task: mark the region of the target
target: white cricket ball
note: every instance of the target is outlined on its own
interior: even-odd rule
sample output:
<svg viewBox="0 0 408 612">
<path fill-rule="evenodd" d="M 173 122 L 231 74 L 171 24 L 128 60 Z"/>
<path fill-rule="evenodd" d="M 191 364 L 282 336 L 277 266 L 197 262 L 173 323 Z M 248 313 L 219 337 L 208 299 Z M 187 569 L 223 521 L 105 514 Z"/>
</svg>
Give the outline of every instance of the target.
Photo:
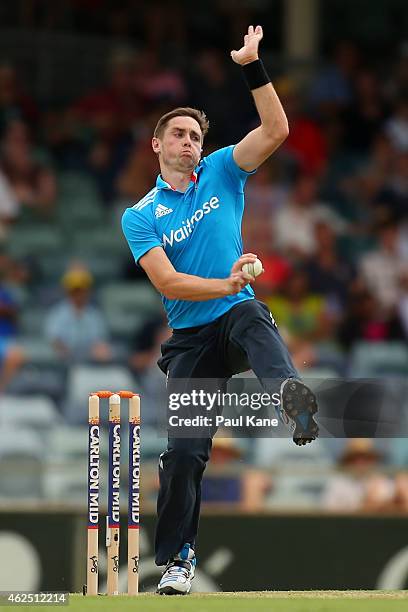
<svg viewBox="0 0 408 612">
<path fill-rule="evenodd" d="M 261 274 L 263 270 L 263 266 L 261 260 L 257 259 L 252 263 L 245 263 L 242 268 L 242 272 L 243 271 L 253 277 L 256 277 Z"/>
</svg>

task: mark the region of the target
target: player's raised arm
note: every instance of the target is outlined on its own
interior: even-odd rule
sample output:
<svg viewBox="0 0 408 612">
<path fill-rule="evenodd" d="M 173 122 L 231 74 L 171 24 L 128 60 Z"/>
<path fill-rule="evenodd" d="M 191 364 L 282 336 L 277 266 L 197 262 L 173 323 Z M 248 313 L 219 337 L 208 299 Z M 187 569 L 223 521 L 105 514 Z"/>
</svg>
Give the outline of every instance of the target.
<svg viewBox="0 0 408 612">
<path fill-rule="evenodd" d="M 258 56 L 258 49 L 263 33 L 261 26 L 249 26 L 248 32 L 244 37 L 244 45 L 238 50 L 231 51 L 232 60 L 241 66 L 248 86 L 252 93 L 261 122 L 260 126 L 252 131 L 239 142 L 234 149 L 234 158 L 239 167 L 246 171 L 252 171 L 261 165 L 280 145 L 286 138 L 289 132 L 288 123 L 284 110 L 261 61 Z"/>
</svg>

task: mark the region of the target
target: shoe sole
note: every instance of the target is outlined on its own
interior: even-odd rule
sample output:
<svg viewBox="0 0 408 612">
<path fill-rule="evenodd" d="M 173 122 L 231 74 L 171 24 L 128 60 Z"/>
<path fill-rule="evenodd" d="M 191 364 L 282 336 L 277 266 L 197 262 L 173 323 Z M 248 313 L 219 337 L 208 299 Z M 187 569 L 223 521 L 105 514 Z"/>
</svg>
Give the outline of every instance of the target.
<svg viewBox="0 0 408 612">
<path fill-rule="evenodd" d="M 183 592 L 178 591 L 175 589 L 169 586 L 165 587 L 161 588 L 163 589 L 157 589 L 156 593 L 160 595 L 182 595 L 180 596 L 186 595 L 190 592 L 189 591 Z"/>
<path fill-rule="evenodd" d="M 319 428 L 313 416 L 318 410 L 316 398 L 313 392 L 304 384 L 297 380 L 288 380 L 283 383 L 281 389 L 281 407 L 288 417 L 293 421 L 294 425 L 293 440 L 297 445 L 301 446 L 311 442 L 317 438 L 319 434 Z M 305 424 L 305 417 L 308 418 Z"/>
</svg>

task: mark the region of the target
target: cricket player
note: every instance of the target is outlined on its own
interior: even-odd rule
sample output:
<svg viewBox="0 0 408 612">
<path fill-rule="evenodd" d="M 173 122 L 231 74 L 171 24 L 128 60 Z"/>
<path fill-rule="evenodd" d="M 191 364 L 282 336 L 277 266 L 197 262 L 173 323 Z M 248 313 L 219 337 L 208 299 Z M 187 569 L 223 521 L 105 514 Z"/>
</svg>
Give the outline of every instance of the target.
<svg viewBox="0 0 408 612">
<path fill-rule="evenodd" d="M 220 149 L 201 159 L 203 140 L 209 126 L 204 112 L 189 108 L 178 108 L 161 117 L 154 132 L 152 147 L 158 158 L 160 170 L 155 187 L 136 204 L 123 213 L 122 227 L 136 263 L 143 267 L 152 283 L 161 294 L 173 335 L 162 346 L 162 356 L 157 363 L 169 380 L 199 378 L 228 380 L 233 374 L 252 369 L 260 381 L 282 378 L 280 411 L 293 428 L 293 439 L 299 445 L 314 440 L 319 432 L 313 416 L 317 409 L 314 395 L 300 380 L 267 306 L 256 300 L 251 284 L 255 279 L 242 270 L 243 264 L 256 261 L 256 254 L 242 252 L 241 223 L 244 210 L 244 189 L 247 178 L 275 151 L 288 135 L 287 118 L 262 62 L 258 57 L 258 48 L 263 35 L 262 26 L 249 26 L 242 48 L 231 52 L 232 61 L 240 65 L 259 114 L 260 124 L 237 144 Z M 190 590 L 196 562 L 195 549 L 200 509 L 201 482 L 212 444 L 212 437 L 184 438 L 169 436 L 167 450 L 161 455 L 159 467 L 160 487 L 157 506 L 158 516 L 155 547 L 157 564 L 166 566 L 156 592 L 162 594 L 187 594 Z"/>
</svg>

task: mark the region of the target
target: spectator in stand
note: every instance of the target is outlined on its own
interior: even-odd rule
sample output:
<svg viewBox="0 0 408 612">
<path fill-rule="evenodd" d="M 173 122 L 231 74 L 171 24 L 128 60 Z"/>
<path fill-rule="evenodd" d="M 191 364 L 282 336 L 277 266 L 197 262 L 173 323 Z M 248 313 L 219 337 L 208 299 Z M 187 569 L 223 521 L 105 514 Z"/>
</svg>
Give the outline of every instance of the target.
<svg viewBox="0 0 408 612">
<path fill-rule="evenodd" d="M 332 227 L 336 234 L 344 232 L 346 228 L 346 222 L 335 212 L 317 200 L 318 183 L 314 176 L 301 174 L 297 179 L 294 185 L 293 190 L 288 196 L 288 202 L 277 212 L 275 220 L 275 240 L 280 250 L 295 260 L 309 257 L 316 252 L 316 243 L 314 229 L 317 222 L 323 220 Z"/>
<path fill-rule="evenodd" d="M 343 116 L 343 123 L 345 131 L 345 146 L 354 155 L 357 153 L 366 154 L 370 149 L 378 133 L 380 133 L 386 114 L 386 109 L 384 101 L 382 97 L 382 89 L 378 78 L 373 70 L 365 69 L 357 73 L 354 83 L 355 102 L 349 107 Z"/>
<path fill-rule="evenodd" d="M 403 185 L 398 172 L 398 155 L 389 138 L 381 131 L 376 136 L 373 141 L 369 156 L 366 163 L 360 166 L 355 176 L 348 177 L 343 182 L 343 196 L 347 192 L 353 203 L 352 219 L 361 222 L 361 229 L 366 233 L 368 224 L 375 222 L 383 222 L 392 219 L 401 219 L 404 215 L 404 209 L 407 203 L 403 201 L 403 192 L 401 199 L 399 192 Z"/>
<path fill-rule="evenodd" d="M 406 153 L 408 152 L 408 97 L 399 99 L 395 107 L 395 112 L 385 124 L 385 132 L 391 140 L 394 146 L 398 151 Z"/>
<path fill-rule="evenodd" d="M 108 342 L 108 335 L 107 326 L 101 313 L 97 307 L 91 304 L 91 289 L 93 282 L 92 276 L 86 268 L 76 265 L 68 270 L 61 280 L 67 297 L 51 308 L 47 315 L 45 323 L 45 335 L 59 356 L 68 363 L 76 363 L 92 361 L 101 362 L 109 361 L 113 355 Z"/>
<path fill-rule="evenodd" d="M 305 265 L 305 271 L 309 280 L 310 288 L 312 293 L 324 296 L 327 300 L 330 309 L 337 317 L 341 315 L 347 299 L 348 288 L 353 276 L 353 272 L 350 265 L 345 261 L 341 259 L 336 244 L 336 236 L 331 226 L 326 221 L 318 221 L 315 226 L 315 232 L 316 252 L 312 257 Z"/>
<path fill-rule="evenodd" d="M 386 177 L 379 193 L 374 203 L 374 205 L 377 209 L 377 218 L 385 220 L 395 219 L 397 221 L 407 220 L 408 216 L 408 151 L 395 155 L 389 174 Z M 378 212 L 381 212 L 381 208 L 383 213 L 381 218 L 378 216 Z"/>
<path fill-rule="evenodd" d="M 386 511 L 400 511 L 406 513 L 408 510 L 408 475 L 406 471 L 395 474 L 394 482 L 395 488 L 393 498 L 386 508 L 383 509 Z"/>
<path fill-rule="evenodd" d="M 192 107 L 205 108 L 211 124 L 209 135 L 211 142 L 215 142 L 221 146 L 225 146 L 240 139 L 253 117 L 252 108 L 244 98 L 242 102 L 231 114 L 231 100 L 242 97 L 240 89 L 242 85 L 236 77 L 232 78 L 226 64 L 225 55 L 215 48 L 205 48 L 198 53 L 190 78 L 191 101 Z"/>
<path fill-rule="evenodd" d="M 17 323 L 19 307 L 12 293 L 2 279 L 0 282 L 0 340 L 6 340 L 17 337 Z"/>
<path fill-rule="evenodd" d="M 362 257 L 359 263 L 360 275 L 373 295 L 381 310 L 385 312 L 395 309 L 398 302 L 399 284 L 401 276 L 408 271 L 408 261 L 403 259 L 400 251 L 398 247 L 398 226 L 390 220 L 380 225 L 377 231 L 377 237 L 379 245 L 378 249 L 368 253 Z"/>
<path fill-rule="evenodd" d="M 279 152 L 279 158 L 285 157 L 303 174 L 319 176 L 323 173 L 326 167 L 328 155 L 324 134 L 317 122 L 303 112 L 303 107 L 301 95 L 297 89 L 295 83 L 289 79 L 285 78 L 278 82 L 276 86 L 287 116 L 290 127 L 289 135 Z"/>
<path fill-rule="evenodd" d="M 408 97 L 408 43 L 405 39 L 400 45 L 398 55 L 395 61 L 391 62 L 390 70 L 387 71 L 388 80 L 385 81 L 385 89 L 387 97 L 392 101 L 401 97 Z"/>
<path fill-rule="evenodd" d="M 26 361 L 26 356 L 22 348 L 9 339 L 4 339 L 0 338 L 0 393 L 4 392 L 9 384 Z"/>
<path fill-rule="evenodd" d="M 10 296 L 10 300 L 19 308 L 37 284 L 35 264 L 30 258 L 24 258 L 18 259 L 10 256 L 5 249 L 4 252 L 0 247 L 0 277 L 2 285 Z M 17 334 L 17 325 L 13 326 L 14 329 L 12 335 Z M 16 318 L 19 316 L 16 311 Z"/>
<path fill-rule="evenodd" d="M 16 278 L 19 268 L 21 273 L 22 266 L 4 253 L 0 252 L 0 358 L 0 393 L 4 391 L 15 375 L 24 363 L 26 359 L 23 349 L 15 342 L 18 330 L 18 324 L 19 304 L 12 285 Z"/>
<path fill-rule="evenodd" d="M 291 272 L 291 266 L 287 259 L 274 249 L 273 232 L 272 223 L 266 223 L 264 217 L 259 215 L 259 211 L 255 214 L 251 214 L 253 202 L 251 202 L 246 213 L 246 218 L 243 230 L 243 239 L 246 249 L 250 252 L 256 253 L 263 264 L 264 270 L 263 274 L 257 278 L 256 290 L 258 299 L 264 301 L 270 298 L 274 292 L 280 289 L 285 284 L 289 277 Z"/>
<path fill-rule="evenodd" d="M 20 208 L 19 203 L 5 175 L 0 171 L 0 239 L 4 239 L 7 233 L 8 228 L 11 222 L 18 216 Z"/>
<path fill-rule="evenodd" d="M 284 183 L 283 174 L 284 170 L 283 165 L 277 158 L 271 157 L 252 176 L 246 187 L 246 194 L 247 200 L 245 222 L 254 216 L 261 217 L 274 215 L 285 203 L 287 199 L 288 186 Z"/>
<path fill-rule="evenodd" d="M 99 88 L 89 92 L 75 103 L 66 114 L 63 123 L 65 129 L 58 128 L 53 121 L 50 127 L 50 135 L 54 147 L 64 163 L 92 173 L 98 184 L 100 192 L 104 200 L 108 203 L 115 197 L 115 182 L 118 174 L 125 164 L 132 142 L 132 130 L 143 117 L 145 110 L 145 103 L 141 94 L 136 88 L 134 82 L 137 65 L 137 55 L 133 49 L 126 47 L 117 47 L 108 58 L 108 83 Z"/>
<path fill-rule="evenodd" d="M 346 310 L 344 318 L 338 330 L 338 338 L 343 347 L 347 350 L 351 348 L 354 342 L 359 341 L 379 342 L 384 341 L 403 341 L 405 338 L 404 330 L 399 316 L 393 311 L 384 312 L 375 298 L 361 283 L 356 283 L 351 291 L 348 306 Z"/>
<path fill-rule="evenodd" d="M 137 333 L 133 341 L 133 347 L 132 352 L 129 358 L 129 364 L 134 375 L 141 381 L 152 365 L 156 366 L 156 362 L 160 355 L 160 345 L 169 338 L 171 331 L 165 320 L 162 316 L 155 316 L 144 323 L 142 327 Z"/>
<path fill-rule="evenodd" d="M 404 329 L 406 338 L 408 339 L 408 271 L 402 274 L 400 280 L 400 284 L 397 311 Z"/>
<path fill-rule="evenodd" d="M 165 394 L 166 390 L 165 377 L 161 371 L 157 367 L 157 361 L 160 356 L 160 346 L 171 336 L 171 331 L 165 320 L 162 316 L 156 316 L 146 322 L 133 339 L 128 363 L 130 370 L 135 378 L 143 398 L 144 412 L 144 424 L 153 428 L 157 427 L 159 416 L 159 407 L 165 404 L 166 400 Z M 157 430 L 154 435 L 157 437 Z"/>
<path fill-rule="evenodd" d="M 242 460 L 243 452 L 239 445 L 237 440 L 233 438 L 226 432 L 219 430 L 213 440 L 211 456 L 208 467 L 202 483 L 202 500 L 205 505 L 216 504 L 231 505 L 244 511 L 256 512 L 264 508 L 266 496 L 272 488 L 272 480 L 270 475 L 257 468 L 249 468 L 244 465 L 239 465 L 238 461 Z"/>
<path fill-rule="evenodd" d="M 300 369 L 318 364 L 320 358 L 319 353 L 319 344 L 325 342 L 331 337 L 332 329 L 332 320 L 329 315 L 325 299 L 321 296 L 310 293 L 306 274 L 302 268 L 293 270 L 281 292 L 269 298 L 266 302 L 275 319 L 278 326 L 290 350 L 295 366 Z"/>
<path fill-rule="evenodd" d="M 156 110 L 145 116 L 144 129 L 135 142 L 131 149 L 127 160 L 117 177 L 116 184 L 116 191 L 118 196 L 127 202 L 132 201 L 138 201 L 145 193 L 151 189 L 151 184 L 155 183 L 157 175 L 157 160 L 151 148 L 151 134 L 157 122 L 159 116 Z"/>
<path fill-rule="evenodd" d="M 12 120 L 19 119 L 34 128 L 39 118 L 39 113 L 35 103 L 23 90 L 19 82 L 15 68 L 9 62 L 2 62 L 0 65 L 0 131 Z"/>
<path fill-rule="evenodd" d="M 361 439 L 356 438 L 348 441 L 338 467 L 343 471 L 330 479 L 323 496 L 322 504 L 324 509 L 335 512 L 353 512 L 357 511 L 378 512 L 383 512 L 395 509 L 408 510 L 408 484 L 406 476 L 401 475 L 395 478 L 383 474 L 383 456 L 375 447 L 372 440 L 365 438 Z"/>
<path fill-rule="evenodd" d="M 383 458 L 379 451 L 374 447 L 373 441 L 368 438 L 354 438 L 349 440 L 339 462 L 339 468 L 343 471 L 330 479 L 323 495 L 322 505 L 324 509 L 336 512 L 353 512 L 357 510 L 363 510 L 375 512 L 380 511 L 384 505 L 391 501 L 393 494 L 393 484 L 391 479 L 381 473 L 381 463 Z"/>
<path fill-rule="evenodd" d="M 317 110 L 320 115 L 324 117 L 332 117 L 342 110 L 346 109 L 353 102 L 353 84 L 356 72 L 360 64 L 360 53 L 356 45 L 350 41 L 344 40 L 336 44 L 333 53 L 333 58 L 332 63 L 318 73 L 311 87 L 310 100 L 312 104 Z"/>
<path fill-rule="evenodd" d="M 164 62 L 160 60 L 158 53 L 152 50 L 146 50 L 137 56 L 136 61 L 136 68 L 133 75 L 133 81 L 132 86 L 134 91 L 141 95 L 147 109 L 153 105 L 168 104 L 166 105 L 176 106 L 183 103 L 186 97 L 186 86 L 183 75 L 179 69 L 168 65 Z"/>
<path fill-rule="evenodd" d="M 132 48 L 120 47 L 113 51 L 108 61 L 109 82 L 100 88 L 90 92 L 77 101 L 71 110 L 73 116 L 79 123 L 78 127 L 91 127 L 97 137 L 108 143 L 115 141 L 125 132 L 131 129 L 137 120 L 142 119 L 145 108 L 142 97 L 135 87 L 134 83 L 136 67 L 136 54 Z"/>
<path fill-rule="evenodd" d="M 138 12 L 138 20 L 143 32 L 143 36 L 146 43 L 146 47 L 150 49 L 163 49 L 167 56 L 176 57 L 180 60 L 187 51 L 185 47 L 188 37 L 191 33 L 188 21 L 192 11 L 186 11 L 183 3 L 151 2 L 142 4 L 142 15 Z M 134 12 L 128 9 L 130 16 Z"/>
<path fill-rule="evenodd" d="M 27 125 L 19 120 L 13 120 L 6 127 L 1 144 L 0 165 L 0 170 L 7 180 L 13 197 L 20 205 L 29 208 L 39 215 L 44 216 L 49 216 L 53 210 L 57 193 L 56 180 L 51 170 L 41 163 L 37 161 Z"/>
</svg>

